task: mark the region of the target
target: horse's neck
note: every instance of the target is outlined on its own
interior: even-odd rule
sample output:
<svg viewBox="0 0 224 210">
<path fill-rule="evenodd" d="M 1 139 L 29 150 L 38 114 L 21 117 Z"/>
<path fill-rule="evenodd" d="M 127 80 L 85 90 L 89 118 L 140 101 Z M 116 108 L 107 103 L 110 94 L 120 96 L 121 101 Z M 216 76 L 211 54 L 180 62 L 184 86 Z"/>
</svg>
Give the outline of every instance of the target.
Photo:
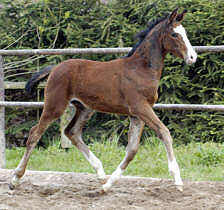
<svg viewBox="0 0 224 210">
<path fill-rule="evenodd" d="M 134 60 L 136 59 L 141 60 L 144 64 L 145 65 L 146 63 L 147 68 L 150 70 L 161 72 L 163 68 L 164 64 L 165 53 L 163 51 L 160 42 L 159 38 L 155 35 L 151 35 L 153 36 L 146 37 L 144 41 L 142 43 L 136 50 L 136 52 L 132 55 L 132 59 Z"/>
</svg>

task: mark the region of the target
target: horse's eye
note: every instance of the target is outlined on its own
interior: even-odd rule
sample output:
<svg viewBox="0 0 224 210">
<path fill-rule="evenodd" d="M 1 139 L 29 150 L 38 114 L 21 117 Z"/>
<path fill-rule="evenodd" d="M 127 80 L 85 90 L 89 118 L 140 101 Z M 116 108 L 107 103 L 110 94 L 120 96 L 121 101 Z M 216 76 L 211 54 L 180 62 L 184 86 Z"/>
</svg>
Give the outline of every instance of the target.
<svg viewBox="0 0 224 210">
<path fill-rule="evenodd" d="M 177 35 L 179 34 L 175 33 L 170 34 L 173 36 L 171 37 L 175 37 L 175 38 L 179 36 Z"/>
</svg>

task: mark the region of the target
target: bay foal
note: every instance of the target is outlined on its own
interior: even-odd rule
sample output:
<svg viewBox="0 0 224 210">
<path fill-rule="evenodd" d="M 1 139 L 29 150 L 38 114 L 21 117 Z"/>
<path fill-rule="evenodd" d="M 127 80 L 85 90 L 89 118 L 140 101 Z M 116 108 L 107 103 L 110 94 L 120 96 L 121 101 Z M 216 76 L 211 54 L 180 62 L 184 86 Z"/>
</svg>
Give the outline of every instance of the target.
<svg viewBox="0 0 224 210">
<path fill-rule="evenodd" d="M 150 22 L 147 29 L 139 33 L 139 41 L 125 58 L 116 59 L 108 62 L 104 62 L 76 59 L 71 59 L 63 62 L 54 67 L 48 69 L 33 77 L 32 82 L 28 83 L 28 89 L 37 84 L 41 78 L 46 77 L 50 73 L 45 90 L 44 108 L 39 123 L 31 129 L 27 142 L 24 156 L 15 170 L 9 188 L 14 189 L 20 178 L 24 175 L 26 167 L 32 151 L 50 123 L 60 117 L 70 102 L 76 107 L 76 114 L 65 130 L 65 134 L 72 142 L 83 154 L 96 171 L 100 178 L 105 178 L 105 174 L 101 162 L 88 148 L 82 140 L 82 127 L 95 111 L 110 113 L 115 113 L 130 116 L 130 127 L 128 135 L 128 143 L 124 159 L 103 186 L 103 191 L 108 191 L 114 182 L 119 179 L 131 160 L 133 159 L 137 151 L 141 135 L 145 124 L 154 130 L 165 146 L 168 159 L 168 167 L 170 172 L 174 178 L 176 186 L 182 191 L 183 184 L 172 146 L 172 139 L 169 131 L 165 125 L 158 119 L 152 108 L 153 104 L 157 101 L 158 96 L 157 92 L 166 54 L 171 53 L 185 60 L 186 64 L 193 64 L 196 60 L 197 56 L 188 39 L 184 27 L 180 24 L 186 11 L 178 14 L 176 9 L 166 17 Z"/>
</svg>

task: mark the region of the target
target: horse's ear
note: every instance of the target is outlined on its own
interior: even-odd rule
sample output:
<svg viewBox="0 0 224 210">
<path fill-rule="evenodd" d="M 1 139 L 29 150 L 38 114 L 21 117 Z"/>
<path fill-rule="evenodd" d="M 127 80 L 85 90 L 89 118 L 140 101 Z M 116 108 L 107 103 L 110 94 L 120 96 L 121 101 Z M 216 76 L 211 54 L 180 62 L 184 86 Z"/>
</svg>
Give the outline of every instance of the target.
<svg viewBox="0 0 224 210">
<path fill-rule="evenodd" d="M 187 12 L 186 8 L 183 12 L 177 15 L 176 20 L 180 22 L 183 20 L 184 16 Z"/>
<path fill-rule="evenodd" d="M 168 24 L 174 23 L 172 22 L 176 19 L 177 15 L 178 8 L 177 8 L 169 15 L 168 20 Z"/>
</svg>

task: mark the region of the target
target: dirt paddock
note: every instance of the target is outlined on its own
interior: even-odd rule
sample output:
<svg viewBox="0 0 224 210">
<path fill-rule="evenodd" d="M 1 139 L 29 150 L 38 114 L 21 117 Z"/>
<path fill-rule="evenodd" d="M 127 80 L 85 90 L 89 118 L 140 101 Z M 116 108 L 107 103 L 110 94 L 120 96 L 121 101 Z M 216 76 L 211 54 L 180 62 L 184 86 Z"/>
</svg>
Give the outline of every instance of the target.
<svg viewBox="0 0 224 210">
<path fill-rule="evenodd" d="M 184 181 L 184 191 L 180 192 L 174 187 L 172 180 L 165 180 L 148 178 L 130 177 L 122 177 L 114 186 L 111 191 L 105 194 L 100 193 L 102 181 L 98 180 L 96 175 L 90 174 L 51 172 L 43 172 L 27 171 L 19 186 L 13 191 L 8 190 L 8 183 L 12 174 L 12 170 L 0 170 L 0 210 L 13 209 L 19 210 L 44 209 L 60 210 L 75 209 L 85 210 L 92 209 L 100 209 L 113 210 L 126 209 L 130 210 L 135 209 L 168 209 L 172 210 L 177 209 L 187 209 L 191 210 L 196 209 L 224 209 L 224 182 L 194 182 Z"/>
</svg>

